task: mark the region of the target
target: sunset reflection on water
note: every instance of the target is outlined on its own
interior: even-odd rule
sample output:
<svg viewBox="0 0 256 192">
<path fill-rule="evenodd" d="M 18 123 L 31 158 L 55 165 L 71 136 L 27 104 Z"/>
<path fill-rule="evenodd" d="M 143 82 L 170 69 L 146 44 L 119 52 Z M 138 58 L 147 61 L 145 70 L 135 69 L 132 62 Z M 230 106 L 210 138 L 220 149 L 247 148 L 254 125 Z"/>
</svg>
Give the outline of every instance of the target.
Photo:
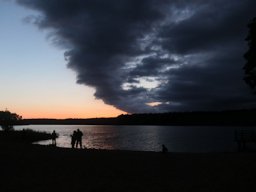
<svg viewBox="0 0 256 192">
<path fill-rule="evenodd" d="M 239 127 L 197 126 L 144 126 L 98 125 L 31 125 L 27 126 L 16 126 L 15 129 L 24 129 L 29 128 L 38 131 L 45 131 L 50 133 L 54 130 L 59 134 L 59 138 L 57 140 L 57 146 L 60 147 L 71 148 L 71 135 L 74 130 L 80 129 L 83 133 L 83 148 L 94 149 L 123 150 L 146 151 L 160 151 L 162 143 L 172 152 L 209 152 L 232 151 L 237 150 L 237 144 L 234 138 L 234 132 Z M 37 144 L 46 145 L 52 144 L 50 140 L 46 141 L 37 142 Z"/>
</svg>

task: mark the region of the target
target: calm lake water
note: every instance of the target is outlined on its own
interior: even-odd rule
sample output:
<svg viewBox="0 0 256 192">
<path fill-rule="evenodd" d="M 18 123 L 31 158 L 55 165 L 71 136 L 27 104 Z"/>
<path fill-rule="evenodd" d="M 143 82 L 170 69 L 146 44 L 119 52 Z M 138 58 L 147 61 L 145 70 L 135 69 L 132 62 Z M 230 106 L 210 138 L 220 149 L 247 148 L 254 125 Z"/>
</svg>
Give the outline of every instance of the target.
<svg viewBox="0 0 256 192">
<path fill-rule="evenodd" d="M 237 127 L 203 126 L 132 126 L 110 125 L 30 125 L 28 126 L 16 126 L 15 130 L 26 129 L 30 129 L 40 131 L 52 132 L 54 130 L 59 134 L 59 138 L 57 140 L 57 146 L 71 148 L 71 138 L 70 136 L 74 130 L 79 129 L 83 132 L 83 144 L 86 148 L 105 149 L 125 150 L 148 151 L 161 151 L 161 144 L 165 144 L 170 152 L 216 152 L 237 151 L 237 144 L 235 141 L 235 129 L 256 129 L 252 127 Z M 37 144 L 47 145 L 51 143 L 51 141 L 42 141 Z"/>
</svg>

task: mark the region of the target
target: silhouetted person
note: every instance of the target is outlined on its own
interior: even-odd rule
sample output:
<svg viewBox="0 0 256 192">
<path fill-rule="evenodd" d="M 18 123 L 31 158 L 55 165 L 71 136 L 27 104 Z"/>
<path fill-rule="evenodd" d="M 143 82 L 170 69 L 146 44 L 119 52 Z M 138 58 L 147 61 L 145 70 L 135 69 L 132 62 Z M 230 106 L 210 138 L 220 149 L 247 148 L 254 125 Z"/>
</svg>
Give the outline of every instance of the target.
<svg viewBox="0 0 256 192">
<path fill-rule="evenodd" d="M 72 148 L 74 148 L 77 140 L 77 133 L 74 129 L 72 136 L 71 134 L 71 144 Z"/>
<path fill-rule="evenodd" d="M 77 149 L 79 144 L 80 148 L 82 148 L 82 139 L 83 133 L 78 129 L 77 128 L 76 135 L 76 147 Z"/>
<path fill-rule="evenodd" d="M 52 141 L 52 145 L 56 146 L 56 139 L 58 136 L 56 132 L 54 131 L 56 130 L 54 130 L 51 135 Z"/>
<path fill-rule="evenodd" d="M 162 153 L 164 153 L 164 154 L 168 152 L 168 149 L 163 143 L 162 148 Z"/>
</svg>

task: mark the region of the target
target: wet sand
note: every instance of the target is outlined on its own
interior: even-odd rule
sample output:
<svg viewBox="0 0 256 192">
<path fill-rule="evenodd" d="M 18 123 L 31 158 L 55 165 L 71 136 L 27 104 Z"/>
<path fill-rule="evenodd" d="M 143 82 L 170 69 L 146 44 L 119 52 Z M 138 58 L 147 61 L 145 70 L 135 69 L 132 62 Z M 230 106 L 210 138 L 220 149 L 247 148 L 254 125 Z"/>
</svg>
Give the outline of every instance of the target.
<svg viewBox="0 0 256 192">
<path fill-rule="evenodd" d="M 232 191 L 251 192 L 256 190 L 256 153 L 249 152 L 239 153 L 219 153 L 197 154 L 173 153 L 163 154 L 155 152 L 112 151 L 96 150 L 76 150 L 24 144 L 0 142 L 0 192 L 15 191 L 40 191 L 45 192 L 49 191 L 72 192 L 78 191 L 101 192 L 135 192 L 150 191 L 154 192 L 165 191 L 200 191 L 204 192 L 211 191 L 217 192 Z"/>
</svg>

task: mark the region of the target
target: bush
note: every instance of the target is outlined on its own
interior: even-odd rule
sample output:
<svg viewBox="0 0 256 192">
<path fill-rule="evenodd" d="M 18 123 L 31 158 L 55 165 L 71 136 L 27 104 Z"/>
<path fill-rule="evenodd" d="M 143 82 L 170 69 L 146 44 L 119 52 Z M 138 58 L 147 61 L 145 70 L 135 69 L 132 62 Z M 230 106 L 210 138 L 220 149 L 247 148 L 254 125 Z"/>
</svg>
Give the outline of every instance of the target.
<svg viewBox="0 0 256 192">
<path fill-rule="evenodd" d="M 5 131 L 8 131 L 13 130 L 13 125 L 17 124 L 18 121 L 22 120 L 22 117 L 18 115 L 15 113 L 11 113 L 11 112 L 7 110 L 5 111 L 0 111 L 0 124 L 1 128 Z"/>
</svg>

